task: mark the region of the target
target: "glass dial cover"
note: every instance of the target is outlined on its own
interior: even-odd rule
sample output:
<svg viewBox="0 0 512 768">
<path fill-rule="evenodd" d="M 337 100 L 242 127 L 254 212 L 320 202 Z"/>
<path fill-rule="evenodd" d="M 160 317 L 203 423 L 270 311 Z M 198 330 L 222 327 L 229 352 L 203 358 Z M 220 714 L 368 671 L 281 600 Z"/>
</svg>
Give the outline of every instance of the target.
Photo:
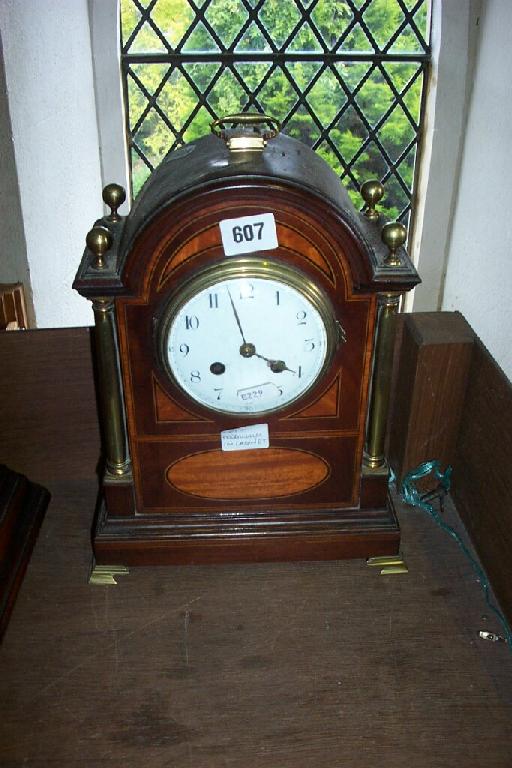
<svg viewBox="0 0 512 768">
<path fill-rule="evenodd" d="M 167 373 L 190 398 L 208 408 L 230 414 L 257 414 L 281 409 L 304 395 L 315 383 L 326 368 L 332 353 L 334 330 L 333 316 L 325 295 L 301 274 L 285 267 L 268 269 L 265 262 L 256 263 L 249 262 L 223 270 L 211 270 L 191 281 L 179 296 L 171 300 L 164 315 L 160 340 L 160 356 Z"/>
</svg>

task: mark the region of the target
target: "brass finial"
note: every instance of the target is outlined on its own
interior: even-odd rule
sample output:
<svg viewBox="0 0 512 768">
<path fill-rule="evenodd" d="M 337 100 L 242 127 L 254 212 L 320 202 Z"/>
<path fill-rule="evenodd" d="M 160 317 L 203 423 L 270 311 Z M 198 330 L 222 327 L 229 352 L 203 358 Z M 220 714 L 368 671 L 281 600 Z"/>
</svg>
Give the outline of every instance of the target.
<svg viewBox="0 0 512 768">
<path fill-rule="evenodd" d="M 400 266 L 401 262 L 400 258 L 397 254 L 397 250 L 405 243 L 407 236 L 407 230 L 405 226 L 399 222 L 389 222 L 382 227 L 381 238 L 384 243 L 389 249 L 389 253 L 384 262 L 386 266 Z"/>
<path fill-rule="evenodd" d="M 126 199 L 126 193 L 124 188 L 120 184 L 112 183 L 104 187 L 102 194 L 103 202 L 109 207 L 111 211 L 108 217 L 109 220 L 115 222 L 120 220 L 121 218 L 117 212 L 118 208 L 123 204 Z"/>
<path fill-rule="evenodd" d="M 109 250 L 112 244 L 112 236 L 108 230 L 104 227 L 98 226 L 94 226 L 88 233 L 86 237 L 86 245 L 91 250 L 95 257 L 93 268 L 98 269 L 102 269 L 106 266 L 103 257 L 104 253 Z"/>
<path fill-rule="evenodd" d="M 365 215 L 369 220 L 374 221 L 378 220 L 379 216 L 376 206 L 380 201 L 384 194 L 384 186 L 376 179 L 364 182 L 360 189 L 361 196 L 366 204 L 364 212 Z"/>
</svg>

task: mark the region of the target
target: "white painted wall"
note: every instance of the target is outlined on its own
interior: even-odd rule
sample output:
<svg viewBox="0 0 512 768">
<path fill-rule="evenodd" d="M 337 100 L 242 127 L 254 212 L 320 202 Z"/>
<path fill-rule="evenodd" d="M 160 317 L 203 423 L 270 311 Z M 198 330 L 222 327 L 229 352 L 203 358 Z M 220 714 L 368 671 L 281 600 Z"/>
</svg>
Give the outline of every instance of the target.
<svg viewBox="0 0 512 768">
<path fill-rule="evenodd" d="M 483 5 L 480 20 L 480 39 L 475 70 L 474 84 L 470 101 L 448 259 L 442 309 L 461 311 L 512 381 L 512 218 L 509 195 L 512 166 L 511 153 L 512 125 L 512 47 L 510 43 L 512 26 L 512 2 L 508 0 L 488 0 Z"/>
<path fill-rule="evenodd" d="M 128 153 L 125 137 L 125 114 L 120 61 L 121 55 L 119 43 L 120 37 L 120 15 L 119 0 L 88 0 L 91 35 L 91 41 L 95 95 L 100 146 L 100 154 L 103 185 L 114 182 L 123 186 L 127 191 L 127 201 L 118 209 L 122 215 L 127 215 L 130 206 L 129 193 L 130 187 Z"/>
<path fill-rule="evenodd" d="M 420 273 L 422 282 L 415 291 L 406 295 L 406 307 L 408 311 L 433 311 L 441 308 L 444 274 L 447 261 L 453 213 L 458 191 L 458 177 L 464 140 L 468 101 L 471 93 L 477 41 L 478 21 L 482 0 L 431 0 L 431 30 L 432 62 L 428 87 L 422 143 L 422 152 L 415 204 L 415 223 L 409 239 L 409 253 Z"/>
<path fill-rule="evenodd" d="M 2 51 L 2 42 L 0 38 L 0 196 L 0 284 L 23 283 L 24 288 L 28 320 L 30 325 L 34 325 L 34 316 L 29 268 L 28 264 L 16 165 L 14 151 Z"/>
<path fill-rule="evenodd" d="M 88 9 L 87 0 L 1 0 L 0 5 L 0 34 L 2 38 L 5 74 L 27 255 L 30 270 L 37 326 L 42 327 L 89 325 L 94 321 L 90 304 L 70 288 L 81 257 L 87 231 L 102 212 L 99 145 L 94 94 Z"/>
</svg>

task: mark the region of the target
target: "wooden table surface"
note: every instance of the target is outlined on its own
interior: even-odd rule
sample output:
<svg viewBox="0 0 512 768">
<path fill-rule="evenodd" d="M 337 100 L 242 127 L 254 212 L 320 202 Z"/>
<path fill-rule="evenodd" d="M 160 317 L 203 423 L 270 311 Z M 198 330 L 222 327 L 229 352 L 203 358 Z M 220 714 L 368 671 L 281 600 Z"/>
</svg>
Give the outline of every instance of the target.
<svg viewBox="0 0 512 768">
<path fill-rule="evenodd" d="M 31 379 L 39 392 L 38 406 L 27 402 L 28 385 L 22 375 L 30 356 L 18 358 L 17 412 L 7 408 L 5 384 L 0 383 L 5 428 L 0 460 L 9 463 L 3 452 L 7 444 L 16 469 L 47 485 L 53 495 L 0 652 L 0 767 L 7 768 L 52 766 L 102 768 L 379 768 L 387 764 L 396 768 L 510 768 L 512 764 L 512 654 L 505 644 L 480 641 L 478 629 L 500 630 L 486 606 L 472 570 L 454 543 L 421 512 L 400 507 L 404 555 L 410 573 L 384 577 L 361 561 L 134 569 L 114 586 L 90 586 L 87 580 L 92 557 L 89 540 L 97 489 L 94 467 L 98 448 L 89 360 L 80 374 L 77 356 L 88 352 L 86 334 L 80 329 L 47 341 L 40 372 Z M 27 408 L 40 417 L 47 441 L 26 433 Z M 57 353 L 69 361 L 63 383 L 54 375 L 50 386 L 51 360 Z M 66 417 L 52 427 L 56 412 Z M 21 426 L 30 444 L 23 446 Z"/>
</svg>

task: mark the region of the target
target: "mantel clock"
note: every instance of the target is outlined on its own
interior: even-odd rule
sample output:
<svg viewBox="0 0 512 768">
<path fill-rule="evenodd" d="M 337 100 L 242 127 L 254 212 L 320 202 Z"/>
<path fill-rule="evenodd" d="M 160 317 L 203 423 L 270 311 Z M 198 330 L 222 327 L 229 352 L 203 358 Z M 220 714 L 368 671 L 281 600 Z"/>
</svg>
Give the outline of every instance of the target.
<svg viewBox="0 0 512 768">
<path fill-rule="evenodd" d="M 384 191 L 376 181 L 363 184 L 364 213 L 357 212 L 335 174 L 311 149 L 279 132 L 277 122 L 263 116 L 235 115 L 212 124 L 212 134 L 170 153 L 148 180 L 126 218 L 117 213 L 125 192 L 115 183 L 104 188 L 104 200 L 112 210 L 91 229 L 73 287 L 93 302 L 99 399 L 105 451 L 102 503 L 92 537 L 98 564 L 150 564 L 345 558 L 396 554 L 400 531 L 388 490 L 388 471 L 384 454 L 384 431 L 389 393 L 393 319 L 401 295 L 420 281 L 403 248 L 405 229 L 399 224 L 385 223 L 375 208 Z"/>
</svg>

